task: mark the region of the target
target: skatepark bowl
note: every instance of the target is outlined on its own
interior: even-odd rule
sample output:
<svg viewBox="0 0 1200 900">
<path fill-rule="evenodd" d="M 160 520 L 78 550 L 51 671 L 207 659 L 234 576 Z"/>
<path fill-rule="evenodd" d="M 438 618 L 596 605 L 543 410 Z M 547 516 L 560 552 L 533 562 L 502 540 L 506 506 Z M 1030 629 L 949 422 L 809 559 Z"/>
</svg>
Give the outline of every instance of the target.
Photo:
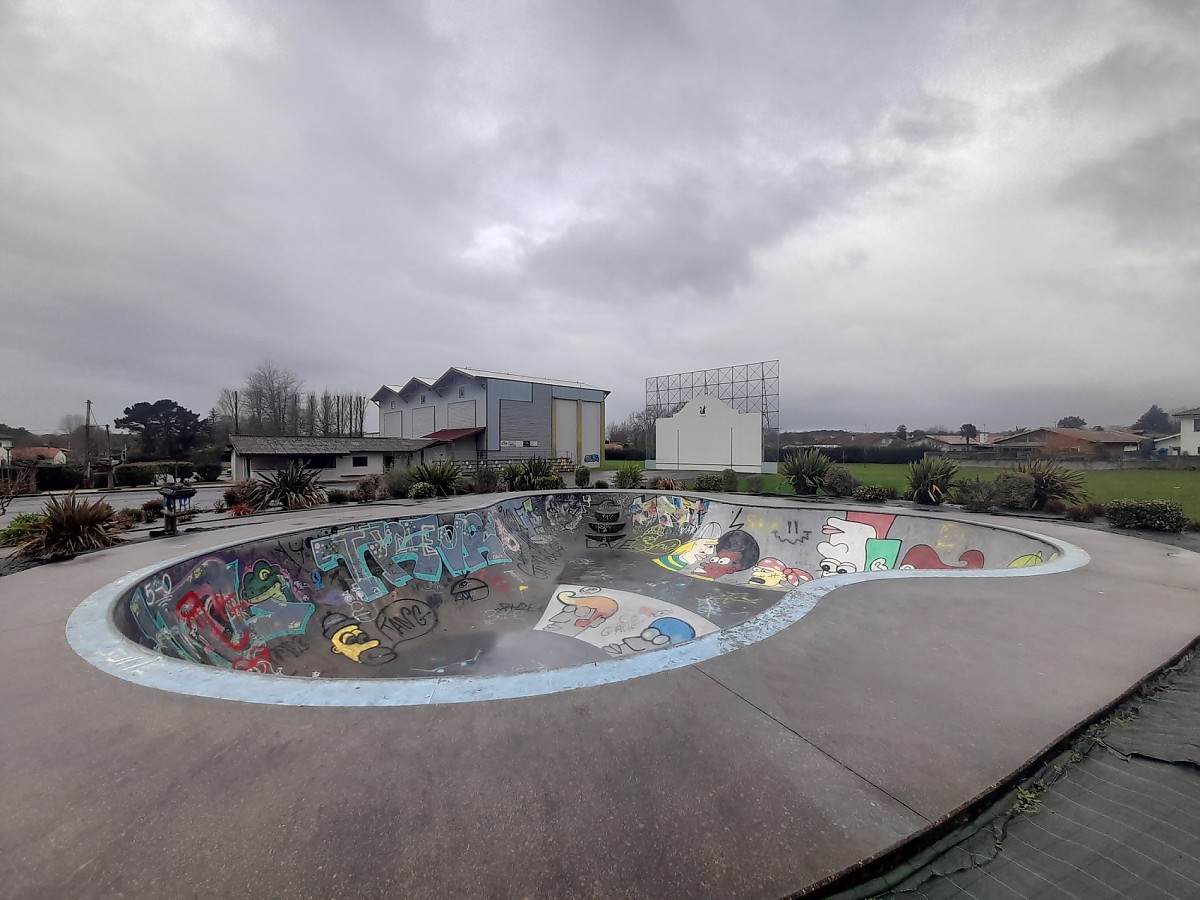
<svg viewBox="0 0 1200 900">
<path fill-rule="evenodd" d="M 1087 554 L 1035 534 L 905 509 L 820 507 L 783 501 L 757 506 L 671 493 L 577 491 L 511 496 L 475 509 L 378 518 L 243 541 L 142 569 L 95 593 L 76 610 L 67 628 L 71 645 L 94 665 L 125 679 L 182 693 L 255 702 L 323 706 L 401 705 L 525 696 L 624 680 L 709 659 L 760 640 L 796 623 L 835 586 L 870 579 L 938 575 L 1000 577 L 1075 568 Z"/>
</svg>

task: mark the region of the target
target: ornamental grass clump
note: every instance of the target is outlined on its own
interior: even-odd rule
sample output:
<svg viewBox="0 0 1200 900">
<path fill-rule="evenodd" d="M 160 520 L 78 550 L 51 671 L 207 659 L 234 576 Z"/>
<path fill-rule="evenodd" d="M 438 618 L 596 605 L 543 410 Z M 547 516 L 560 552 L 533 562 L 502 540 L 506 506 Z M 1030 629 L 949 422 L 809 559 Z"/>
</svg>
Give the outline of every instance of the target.
<svg viewBox="0 0 1200 900">
<path fill-rule="evenodd" d="M 307 469 L 300 460 L 293 460 L 282 468 L 263 476 L 255 484 L 249 504 L 261 509 L 276 504 L 286 510 L 305 509 L 324 503 L 327 497 L 319 484 L 320 471 Z"/>
<path fill-rule="evenodd" d="M 33 536 L 36 532 L 40 524 L 45 519 L 44 515 L 37 513 L 20 513 L 15 515 L 4 528 L 0 530 L 0 546 L 10 546 L 17 545 Z M 141 510 L 137 510 L 140 516 Z"/>
<path fill-rule="evenodd" d="M 451 460 L 446 460 L 418 465 L 411 469 L 412 484 L 424 483 L 433 487 L 436 496 L 442 497 L 451 496 L 457 493 L 462 475 L 462 470 L 458 463 Z M 411 487 L 409 494 L 411 499 Z"/>
<path fill-rule="evenodd" d="M 625 463 L 619 467 L 614 478 L 614 486 L 619 489 L 635 489 L 643 486 L 644 470 L 640 462 L 633 461 Z"/>
<path fill-rule="evenodd" d="M 939 505 L 947 499 L 959 468 L 957 464 L 949 459 L 941 457 L 931 457 L 910 463 L 908 477 L 908 499 L 920 504 Z"/>
<path fill-rule="evenodd" d="M 30 524 L 30 534 L 17 545 L 17 556 L 28 559 L 75 554 L 112 546 L 121 541 L 116 511 L 110 504 L 101 500 L 81 500 L 72 492 L 61 499 L 52 495 L 46 504 L 39 521 Z"/>
<path fill-rule="evenodd" d="M 1034 483 L 1034 493 L 1032 503 L 1029 508 L 1040 511 L 1045 510 L 1048 503 L 1054 500 L 1062 501 L 1067 504 L 1079 504 L 1088 500 L 1090 495 L 1084 486 L 1084 472 L 1077 470 L 1066 469 L 1062 464 L 1049 460 L 1037 460 L 1027 463 L 1018 463 L 1012 471 L 1025 474 L 1032 478 Z"/>
<path fill-rule="evenodd" d="M 832 464 L 832 460 L 818 449 L 808 449 L 790 456 L 779 465 L 779 473 L 792 487 L 796 494 L 806 496 L 815 496 L 822 485 L 824 477 Z"/>
</svg>

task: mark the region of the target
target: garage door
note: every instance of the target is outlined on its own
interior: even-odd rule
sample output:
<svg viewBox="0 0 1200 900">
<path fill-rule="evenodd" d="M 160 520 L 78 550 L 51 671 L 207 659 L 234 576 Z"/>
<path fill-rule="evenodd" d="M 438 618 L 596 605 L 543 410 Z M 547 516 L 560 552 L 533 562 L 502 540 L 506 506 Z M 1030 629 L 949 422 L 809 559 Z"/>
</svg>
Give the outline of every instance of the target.
<svg viewBox="0 0 1200 900">
<path fill-rule="evenodd" d="M 449 403 L 447 411 L 447 428 L 472 428 L 476 426 L 476 418 L 475 399 Z"/>
<path fill-rule="evenodd" d="M 423 407 L 412 410 L 412 436 L 417 438 L 426 436 L 436 430 L 435 417 L 435 411 L 434 407 Z"/>
</svg>

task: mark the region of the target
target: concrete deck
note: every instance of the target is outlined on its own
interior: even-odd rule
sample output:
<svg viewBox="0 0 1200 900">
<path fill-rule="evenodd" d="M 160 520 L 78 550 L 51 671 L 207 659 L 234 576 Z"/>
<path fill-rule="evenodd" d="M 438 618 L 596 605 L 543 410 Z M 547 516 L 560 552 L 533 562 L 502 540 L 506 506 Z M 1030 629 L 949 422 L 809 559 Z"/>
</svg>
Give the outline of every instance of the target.
<svg viewBox="0 0 1200 900">
<path fill-rule="evenodd" d="M 238 703 L 168 693 L 114 678 L 76 656 L 63 635 L 69 613 L 92 591 L 154 561 L 280 530 L 278 519 L 124 547 L 0 578 L 0 810 L 1 897 L 221 896 L 354 897 L 780 897 L 803 889 L 903 842 L 979 797 L 1187 646 L 1200 632 L 1200 555 L 1123 536 L 1047 524 L 1030 529 L 1085 548 L 1093 562 L 1076 571 L 1016 578 L 912 578 L 847 585 L 830 593 L 800 623 L 759 643 L 701 663 L 619 683 L 521 699 L 429 706 L 327 709 Z M 287 528 L 362 520 L 362 510 L 327 510 L 290 516 Z"/>
</svg>

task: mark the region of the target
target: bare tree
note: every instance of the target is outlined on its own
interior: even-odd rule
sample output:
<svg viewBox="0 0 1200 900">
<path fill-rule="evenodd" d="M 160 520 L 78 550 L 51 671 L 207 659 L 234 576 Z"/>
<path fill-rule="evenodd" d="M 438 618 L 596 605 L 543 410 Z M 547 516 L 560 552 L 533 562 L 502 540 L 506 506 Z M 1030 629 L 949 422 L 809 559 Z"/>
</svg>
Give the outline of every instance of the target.
<svg viewBox="0 0 1200 900">
<path fill-rule="evenodd" d="M 13 499 L 18 495 L 35 492 L 35 482 L 34 463 L 0 463 L 0 515 L 4 515 Z"/>
</svg>

